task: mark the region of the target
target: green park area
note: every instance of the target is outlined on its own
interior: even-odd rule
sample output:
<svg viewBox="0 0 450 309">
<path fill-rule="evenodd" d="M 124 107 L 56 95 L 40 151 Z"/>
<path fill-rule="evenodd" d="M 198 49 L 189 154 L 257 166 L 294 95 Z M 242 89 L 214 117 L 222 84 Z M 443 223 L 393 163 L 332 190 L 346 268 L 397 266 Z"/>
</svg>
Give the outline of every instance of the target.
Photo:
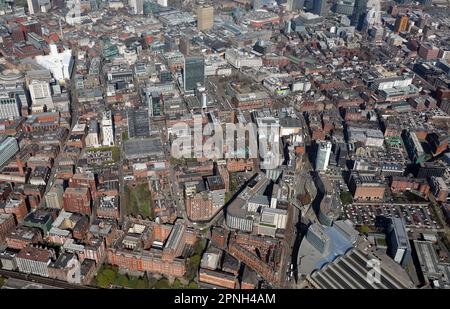
<svg viewBox="0 0 450 309">
<path fill-rule="evenodd" d="M 185 276 L 188 281 L 192 282 L 195 278 L 200 265 L 202 253 L 206 245 L 206 242 L 203 238 L 196 243 L 194 250 L 194 254 L 189 258 L 189 261 L 187 271 Z"/>
<path fill-rule="evenodd" d="M 197 284 L 193 281 L 189 282 L 188 284 L 184 284 L 181 280 L 177 279 L 171 284 L 168 279 L 164 278 L 159 279 L 153 278 L 148 278 L 147 276 L 137 277 L 119 273 L 119 271 L 117 267 L 109 265 L 103 265 L 95 278 L 95 282 L 98 287 L 103 288 L 109 288 L 116 287 L 120 288 L 139 289 L 194 289 L 198 288 Z"/>
<path fill-rule="evenodd" d="M 353 201 L 351 192 L 345 191 L 341 191 L 340 196 L 341 201 L 344 206 L 347 205 L 351 204 Z"/>
<path fill-rule="evenodd" d="M 145 218 L 154 219 L 154 215 L 153 211 L 151 195 L 148 187 L 148 183 L 142 183 L 144 184 L 139 184 L 134 187 L 132 186 L 125 186 L 125 195 L 127 210 L 128 215 L 138 216 L 139 215 Z"/>
<path fill-rule="evenodd" d="M 0 276 L 0 289 L 5 283 L 6 279 L 5 278 Z"/>
<path fill-rule="evenodd" d="M 362 234 L 367 234 L 373 231 L 372 230 L 368 225 L 363 225 L 359 228 L 359 232 Z"/>
</svg>

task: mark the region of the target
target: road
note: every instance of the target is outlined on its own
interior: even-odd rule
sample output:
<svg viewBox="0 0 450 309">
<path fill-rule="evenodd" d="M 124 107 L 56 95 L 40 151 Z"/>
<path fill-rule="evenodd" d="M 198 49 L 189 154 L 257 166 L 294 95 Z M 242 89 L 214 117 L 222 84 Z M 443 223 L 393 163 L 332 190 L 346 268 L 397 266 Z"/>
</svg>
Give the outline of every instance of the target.
<svg viewBox="0 0 450 309">
<path fill-rule="evenodd" d="M 67 282 L 54 279 L 50 278 L 42 277 L 35 275 L 22 273 L 0 269 L 0 275 L 1 275 L 7 278 L 14 278 L 43 284 L 55 287 L 67 289 L 98 289 L 91 286 L 88 286 L 73 284 Z"/>
<path fill-rule="evenodd" d="M 127 209 L 125 194 L 125 184 L 123 171 L 124 157 L 123 145 L 122 134 L 122 130 L 117 128 L 116 133 L 116 144 L 119 148 L 120 157 L 119 158 L 119 162 L 117 163 L 118 167 L 119 190 L 119 215 L 120 213 L 119 225 L 123 226 L 125 219 L 125 217 L 127 213 L 126 209 Z"/>
<path fill-rule="evenodd" d="M 171 193 L 176 205 L 177 209 L 178 215 L 181 216 L 184 220 L 189 221 L 187 215 L 184 204 L 183 197 L 183 192 L 179 187 L 177 179 L 175 172 L 175 167 L 170 165 L 169 172 Z"/>
<path fill-rule="evenodd" d="M 71 130 L 78 121 L 79 115 L 79 105 L 76 88 L 76 84 L 70 81 L 75 80 L 76 71 L 77 67 L 77 59 L 75 56 L 73 68 L 70 80 L 68 81 L 67 88 L 70 89 L 70 99 L 71 121 Z M 47 183 L 44 196 L 49 192 L 56 180 L 56 175 L 58 167 L 57 167 L 59 159 L 62 149 L 55 158 L 53 167 L 52 167 L 49 179 Z M 41 208 L 45 206 L 45 199 L 42 199 L 39 206 Z M 70 133 L 69 133 L 63 143 L 65 145 L 69 137 Z M 74 55 L 78 51 L 74 48 Z"/>
</svg>

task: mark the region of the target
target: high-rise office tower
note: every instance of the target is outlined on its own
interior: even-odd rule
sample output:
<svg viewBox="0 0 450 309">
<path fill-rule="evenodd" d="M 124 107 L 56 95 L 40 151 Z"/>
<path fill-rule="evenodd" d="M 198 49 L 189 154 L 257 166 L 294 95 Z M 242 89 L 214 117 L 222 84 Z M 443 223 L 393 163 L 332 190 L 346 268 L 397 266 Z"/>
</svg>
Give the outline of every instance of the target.
<svg viewBox="0 0 450 309">
<path fill-rule="evenodd" d="M 331 153 L 332 144 L 328 141 L 319 141 L 318 143 L 318 147 L 316 157 L 316 171 L 326 171 L 327 169 Z"/>
<path fill-rule="evenodd" d="M 32 15 L 39 12 L 40 11 L 39 0 L 27 0 L 29 14 Z"/>
<path fill-rule="evenodd" d="M 338 14 L 344 14 L 342 15 L 352 16 L 354 8 L 355 1 L 353 0 L 338 0 L 333 6 L 333 11 Z"/>
<path fill-rule="evenodd" d="M 202 31 L 204 30 L 208 30 L 212 28 L 214 24 L 214 10 L 213 6 L 206 5 L 202 5 L 197 8 L 197 24 L 198 30 Z"/>
<path fill-rule="evenodd" d="M 308 11 L 312 11 L 314 6 L 314 0 L 305 0 L 304 2 L 304 6 L 307 12 Z"/>
<path fill-rule="evenodd" d="M 365 19 L 367 12 L 367 0 L 356 0 L 355 2 L 355 6 L 353 12 L 351 20 L 351 25 L 356 27 L 357 30 L 361 30 L 363 27 Z"/>
<path fill-rule="evenodd" d="M 187 37 L 181 37 L 179 41 L 179 50 L 184 56 L 188 56 L 190 51 L 190 39 Z"/>
<path fill-rule="evenodd" d="M 326 0 L 314 0 L 313 2 L 313 6 L 312 13 L 322 16 L 326 15 Z"/>
<path fill-rule="evenodd" d="M 111 111 L 104 111 L 103 114 L 101 122 L 102 136 L 102 142 L 103 146 L 113 146 L 114 144 L 114 131 Z"/>
<path fill-rule="evenodd" d="M 381 11 L 380 2 L 377 0 L 369 0 L 367 4 L 368 11 L 366 15 L 363 28 L 367 30 L 370 29 L 375 26 L 381 26 L 382 22 L 381 21 Z"/>
<path fill-rule="evenodd" d="M 408 27 L 408 18 L 407 16 L 402 14 L 397 17 L 394 28 L 394 32 L 397 33 L 403 32 L 407 31 Z"/>
<path fill-rule="evenodd" d="M 289 11 L 293 11 L 302 9 L 304 5 L 305 1 L 306 0 L 287 0 L 287 10 Z"/>
<path fill-rule="evenodd" d="M 144 0 L 130 0 L 129 3 L 130 6 L 132 10 L 132 13 L 136 15 L 141 14 L 143 14 L 144 2 Z"/>
<path fill-rule="evenodd" d="M 188 56 L 190 57 L 185 57 L 183 73 L 183 77 L 184 89 L 186 91 L 192 91 L 196 89 L 198 84 L 204 86 L 205 75 L 204 73 L 205 67 L 204 58 L 201 56 Z"/>
</svg>

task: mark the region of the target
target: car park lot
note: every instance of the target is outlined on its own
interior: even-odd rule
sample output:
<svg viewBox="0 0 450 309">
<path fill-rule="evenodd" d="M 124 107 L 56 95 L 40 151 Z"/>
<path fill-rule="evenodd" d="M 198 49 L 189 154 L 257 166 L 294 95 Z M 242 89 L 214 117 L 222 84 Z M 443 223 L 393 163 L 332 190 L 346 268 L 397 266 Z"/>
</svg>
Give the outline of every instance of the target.
<svg viewBox="0 0 450 309">
<path fill-rule="evenodd" d="M 411 228 L 430 229 L 441 229 L 442 227 L 431 214 L 430 207 L 426 204 L 383 204 L 359 203 L 345 206 L 344 210 L 345 216 L 357 225 L 362 225 L 375 226 L 375 219 L 377 215 L 382 215 L 388 217 L 392 217 L 403 218 L 407 227 Z"/>
</svg>

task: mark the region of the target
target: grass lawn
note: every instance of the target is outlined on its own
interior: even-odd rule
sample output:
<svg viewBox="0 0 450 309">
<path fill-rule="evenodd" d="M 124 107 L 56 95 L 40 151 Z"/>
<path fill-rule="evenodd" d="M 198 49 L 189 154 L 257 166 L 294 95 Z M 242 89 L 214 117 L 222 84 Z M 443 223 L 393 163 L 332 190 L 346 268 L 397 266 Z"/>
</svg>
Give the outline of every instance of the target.
<svg viewBox="0 0 450 309">
<path fill-rule="evenodd" d="M 108 288 L 112 285 L 119 286 L 126 288 L 139 289 L 147 289 L 150 287 L 148 278 L 146 276 L 142 277 L 135 277 L 122 274 L 119 274 L 117 267 L 109 265 L 103 265 L 95 278 L 96 285 L 102 288 Z"/>
<path fill-rule="evenodd" d="M 347 205 L 351 204 L 353 201 L 352 194 L 350 192 L 346 191 L 341 191 L 340 196 L 341 201 L 344 206 Z"/>
<path fill-rule="evenodd" d="M 196 244 L 194 250 L 194 255 L 189 258 L 189 261 L 187 271 L 185 278 L 192 282 L 195 278 L 197 274 L 200 265 L 202 253 L 206 245 L 206 243 L 204 239 L 200 239 Z"/>
<path fill-rule="evenodd" d="M 3 286 L 6 280 L 5 278 L 0 276 L 0 288 Z"/>
<path fill-rule="evenodd" d="M 139 184 L 135 187 L 125 186 L 125 194 L 127 209 L 127 214 L 130 215 L 136 215 L 134 216 L 140 215 L 145 218 L 154 219 L 154 215 L 152 205 L 152 201 L 148 187 L 148 183 L 142 183 L 144 184 Z"/>
<path fill-rule="evenodd" d="M 149 280 L 147 276 L 139 277 L 131 276 L 124 274 L 120 274 L 118 269 L 116 266 L 108 265 L 103 265 L 96 276 L 94 281 L 98 287 L 103 288 L 109 288 L 112 286 L 117 286 L 125 288 L 136 289 L 194 289 L 198 288 L 197 284 L 193 281 L 191 281 L 187 284 L 183 284 L 179 279 L 175 279 L 172 285 L 166 278 L 164 278 L 157 280 L 153 279 Z M 2 278 L 0 276 L 0 284 Z"/>
</svg>

